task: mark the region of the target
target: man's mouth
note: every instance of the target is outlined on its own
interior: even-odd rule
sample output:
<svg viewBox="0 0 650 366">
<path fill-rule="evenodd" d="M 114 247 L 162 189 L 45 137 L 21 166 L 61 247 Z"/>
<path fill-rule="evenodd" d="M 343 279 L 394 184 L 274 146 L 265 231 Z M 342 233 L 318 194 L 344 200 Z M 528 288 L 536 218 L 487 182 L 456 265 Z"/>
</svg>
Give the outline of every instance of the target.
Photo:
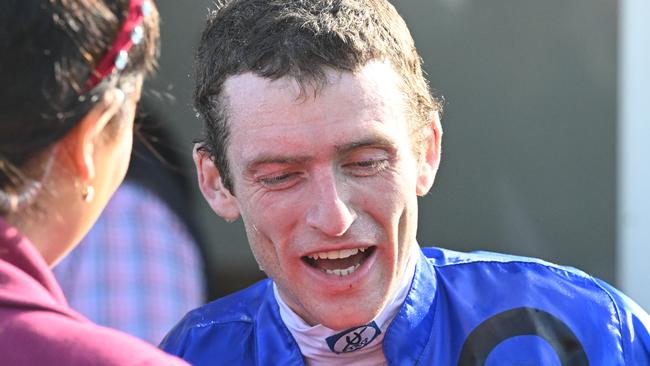
<svg viewBox="0 0 650 366">
<path fill-rule="evenodd" d="M 366 259 L 371 256 L 375 249 L 374 245 L 369 247 L 345 249 L 323 252 L 314 253 L 307 256 L 303 256 L 302 259 L 304 261 L 309 265 L 331 275 L 346 276 L 355 272 Z"/>
</svg>

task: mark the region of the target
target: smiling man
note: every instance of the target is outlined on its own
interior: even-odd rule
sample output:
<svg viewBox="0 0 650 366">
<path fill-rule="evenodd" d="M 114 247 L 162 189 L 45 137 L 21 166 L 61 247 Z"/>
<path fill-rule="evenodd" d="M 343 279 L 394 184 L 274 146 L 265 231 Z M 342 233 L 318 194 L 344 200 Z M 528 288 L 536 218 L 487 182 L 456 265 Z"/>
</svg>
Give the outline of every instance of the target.
<svg viewBox="0 0 650 366">
<path fill-rule="evenodd" d="M 227 219 L 243 218 L 253 253 L 267 274 L 273 279 L 281 299 L 308 324 L 321 324 L 332 329 L 343 329 L 371 321 L 386 305 L 408 270 L 412 273 L 416 251 L 417 196 L 413 193 L 425 194 L 431 186 L 438 160 L 440 128 L 435 117 L 431 120 L 424 137 L 425 152 L 415 155 L 403 97 L 399 90 L 399 77 L 388 62 L 370 61 L 353 73 L 324 69 L 321 90 L 307 84 L 302 86 L 294 79 L 285 77 L 274 80 L 247 73 L 231 77 L 224 83 L 224 95 L 228 102 L 229 146 L 227 152 L 232 188 L 221 185 L 221 175 L 207 155 L 199 152 L 196 158 L 202 189 L 215 211 Z"/>
<path fill-rule="evenodd" d="M 381 0 L 226 0 L 211 15 L 197 54 L 195 105 L 206 124 L 204 141 L 196 145 L 194 155 L 201 191 L 214 211 L 229 222 L 242 217 L 253 254 L 270 279 L 190 312 L 163 342 L 162 348 L 197 365 L 457 365 L 499 364 L 590 365 L 648 364 L 648 315 L 613 288 L 577 270 L 556 266 L 539 260 L 486 253 L 459 253 L 436 248 L 420 249 L 416 239 L 418 216 L 417 197 L 429 193 L 439 165 L 442 131 L 439 119 L 442 103 L 431 95 L 412 39 L 403 20 L 388 2 Z"/>
</svg>

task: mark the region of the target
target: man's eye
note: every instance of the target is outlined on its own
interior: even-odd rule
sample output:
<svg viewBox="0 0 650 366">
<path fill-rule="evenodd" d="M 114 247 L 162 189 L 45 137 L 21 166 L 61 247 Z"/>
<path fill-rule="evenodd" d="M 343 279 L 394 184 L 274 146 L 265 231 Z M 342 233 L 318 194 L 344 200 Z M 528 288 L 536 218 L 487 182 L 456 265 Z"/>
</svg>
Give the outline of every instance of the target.
<svg viewBox="0 0 650 366">
<path fill-rule="evenodd" d="M 358 161 L 346 164 L 345 167 L 350 170 L 351 170 L 353 174 L 361 176 L 368 176 L 376 174 L 382 171 L 388 167 L 389 163 L 388 159 L 376 159 L 374 160 L 366 160 Z"/>
<path fill-rule="evenodd" d="M 292 185 L 297 178 L 297 173 L 285 173 L 281 174 L 269 176 L 260 178 L 259 181 L 263 185 L 269 188 L 276 189 L 282 189 L 287 188 Z"/>
</svg>

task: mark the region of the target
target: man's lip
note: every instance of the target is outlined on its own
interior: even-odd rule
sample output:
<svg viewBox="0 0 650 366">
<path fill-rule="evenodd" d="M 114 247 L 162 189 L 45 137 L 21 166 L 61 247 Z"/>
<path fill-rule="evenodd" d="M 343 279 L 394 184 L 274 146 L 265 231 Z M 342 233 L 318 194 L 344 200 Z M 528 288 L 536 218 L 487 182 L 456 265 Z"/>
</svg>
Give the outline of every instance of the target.
<svg viewBox="0 0 650 366">
<path fill-rule="evenodd" d="M 301 257 L 300 261 L 310 282 L 311 283 L 328 292 L 333 292 L 348 291 L 362 286 L 364 281 L 368 278 L 370 272 L 378 256 L 378 251 L 377 247 L 371 245 L 367 246 L 354 246 L 342 247 L 339 249 L 364 247 L 372 249 L 370 255 L 366 257 L 357 269 L 352 273 L 344 276 L 340 276 L 326 273 L 320 269 L 309 264 Z M 329 249 L 333 251 L 338 249 Z M 319 251 L 313 253 L 319 253 Z"/>
</svg>

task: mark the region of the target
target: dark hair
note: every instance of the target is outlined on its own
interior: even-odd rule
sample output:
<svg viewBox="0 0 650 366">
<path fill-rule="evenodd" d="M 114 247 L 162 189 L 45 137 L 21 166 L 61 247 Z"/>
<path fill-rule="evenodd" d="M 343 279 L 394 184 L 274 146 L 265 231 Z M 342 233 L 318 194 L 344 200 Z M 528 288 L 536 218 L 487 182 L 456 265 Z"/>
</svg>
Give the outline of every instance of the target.
<svg viewBox="0 0 650 366">
<path fill-rule="evenodd" d="M 133 75 L 152 70 L 156 60 L 159 34 L 157 13 L 152 3 L 151 12 L 143 21 L 144 38 L 130 49 L 128 65 L 121 72 L 106 78 L 90 90 L 85 87 L 91 73 L 113 43 L 128 13 L 130 0 L 3 0 L 0 5 L 0 78 L 2 85 L 0 92 L 0 214 L 7 213 L 19 203 L 24 204 L 38 185 L 38 176 L 28 177 L 26 166 L 38 165 L 33 160 L 75 126 L 109 87 L 119 87 Z"/>
<path fill-rule="evenodd" d="M 372 60 L 389 61 L 401 78 L 401 89 L 405 93 L 408 104 L 415 148 L 419 152 L 425 125 L 431 123 L 432 113 L 442 109 L 442 100 L 432 96 L 421 68 L 421 60 L 405 23 L 391 4 L 384 0 L 322 0 L 314 1 L 282 0 L 232 0 L 219 2 L 216 10 L 210 12 L 208 22 L 201 39 L 196 57 L 194 102 L 195 108 L 205 123 L 204 137 L 196 141 L 202 144 L 201 149 L 208 152 L 220 172 L 224 186 L 234 193 L 226 153 L 229 135 L 227 102 L 222 94 L 223 85 L 227 78 L 250 71 L 261 77 L 276 79 L 288 76 L 297 80 L 303 88 L 307 83 L 317 87 L 327 85 L 326 68 L 353 73 Z"/>
</svg>

